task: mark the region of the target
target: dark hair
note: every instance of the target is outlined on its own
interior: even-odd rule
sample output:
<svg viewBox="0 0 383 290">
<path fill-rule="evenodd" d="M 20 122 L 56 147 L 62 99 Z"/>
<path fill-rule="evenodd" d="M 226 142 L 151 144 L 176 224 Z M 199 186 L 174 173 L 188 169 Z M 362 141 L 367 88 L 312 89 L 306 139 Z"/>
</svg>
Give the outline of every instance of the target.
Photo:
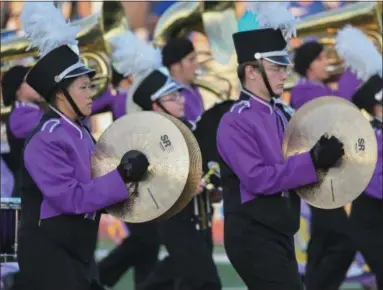
<svg viewBox="0 0 383 290">
<path fill-rule="evenodd" d="M 49 103 L 51 104 L 55 104 L 56 102 L 56 97 L 58 93 L 62 91 L 62 89 L 66 89 L 67 90 L 72 83 L 78 78 L 76 77 L 72 77 L 74 78 L 68 78 L 64 79 L 58 84 L 53 88 L 49 94 Z"/>
<path fill-rule="evenodd" d="M 237 75 L 240 81 L 241 85 L 244 85 L 246 78 L 246 67 L 250 65 L 251 66 L 256 69 L 258 69 L 259 68 L 257 63 L 255 62 L 246 62 L 238 65 L 237 70 Z"/>
<path fill-rule="evenodd" d="M 323 45 L 318 42 L 314 41 L 310 41 L 305 43 L 298 48 L 296 49 L 294 57 L 294 70 L 302 77 L 307 77 L 307 72 L 312 62 L 320 55 L 324 48 Z"/>
</svg>

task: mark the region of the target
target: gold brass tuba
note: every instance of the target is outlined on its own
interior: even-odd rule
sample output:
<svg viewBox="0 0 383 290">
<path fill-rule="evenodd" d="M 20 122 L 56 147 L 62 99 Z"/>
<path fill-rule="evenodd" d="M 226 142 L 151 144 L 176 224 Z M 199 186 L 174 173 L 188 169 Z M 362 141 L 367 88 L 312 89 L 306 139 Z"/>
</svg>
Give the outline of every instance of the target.
<svg viewBox="0 0 383 290">
<path fill-rule="evenodd" d="M 306 37 L 315 37 L 318 41 L 324 45 L 327 50 L 330 63 L 328 69 L 331 75 L 334 80 L 344 69 L 343 62 L 338 56 L 334 47 L 337 31 L 349 24 L 359 28 L 368 35 L 381 52 L 383 47 L 382 38 L 382 1 L 375 2 L 361 2 L 348 5 L 344 7 L 320 13 L 304 18 L 297 28 L 297 38 L 291 41 L 290 53 L 293 54 L 295 47 L 299 46 Z M 285 85 L 286 90 L 291 90 L 299 76 L 294 73 L 288 80 Z"/>
<path fill-rule="evenodd" d="M 155 44 L 162 47 L 170 37 L 185 35 L 194 30 L 207 36 L 210 46 L 210 51 L 201 53 L 205 55 L 205 61 L 200 61 L 203 73 L 197 80 L 197 84 L 200 88 L 214 92 L 216 99 L 236 98 L 239 86 L 236 74 L 237 66 L 235 52 L 228 42 L 232 43 L 232 33 L 237 30 L 233 26 L 233 22 L 236 18 L 234 11 L 235 2 L 201 1 L 203 2 L 182 2 L 175 4 L 168 9 L 160 19 L 155 30 Z M 338 57 L 334 48 L 335 39 L 338 29 L 350 24 L 361 29 L 371 37 L 380 50 L 382 50 L 382 2 L 359 2 L 304 18 L 297 28 L 297 38 L 291 41 L 289 50 L 291 55 L 305 37 L 314 37 L 324 44 L 329 51 L 330 61 L 329 70 L 335 78 L 343 69 L 342 60 Z M 231 61 L 225 64 L 221 64 L 215 59 L 220 50 L 228 59 L 231 52 Z M 290 90 L 298 78 L 297 74 L 293 74 L 286 83 L 286 91 Z M 228 90 L 228 82 L 231 87 L 231 94 Z M 203 96 L 206 102 L 205 94 Z M 199 47 L 195 48 L 200 51 Z M 219 80 L 221 78 L 226 81 Z"/>
<path fill-rule="evenodd" d="M 121 3 L 116 1 L 105 1 L 100 11 L 83 19 L 73 22 L 73 25 L 79 25 L 81 29 L 77 36 L 79 42 L 80 56 L 83 62 L 88 66 L 96 70 L 96 74 L 92 82 L 93 86 L 93 98 L 101 95 L 107 88 L 111 75 L 111 67 L 108 55 L 110 54 L 108 40 L 112 37 L 122 32 L 128 28 L 123 7 Z M 8 70 L 9 68 L 22 60 L 26 60 L 27 65 L 32 66 L 36 61 L 37 53 L 37 49 L 26 50 L 30 42 L 23 36 L 7 37 L 1 43 L 1 74 Z M 2 112 L 7 110 L 2 106 Z"/>
<path fill-rule="evenodd" d="M 237 29 L 235 10 L 235 3 L 228 1 L 202 1 L 196 2 L 179 2 L 171 6 L 160 18 L 156 26 L 154 33 L 154 45 L 163 47 L 170 38 L 184 36 L 192 32 L 198 32 L 207 37 L 208 41 L 195 43 L 200 67 L 197 73 L 198 75 L 195 84 L 199 89 L 203 97 L 205 109 L 211 107 L 216 101 L 229 99 L 233 96 L 237 95 L 239 91 L 239 83 L 236 73 L 236 62 L 234 46 L 231 36 Z"/>
</svg>

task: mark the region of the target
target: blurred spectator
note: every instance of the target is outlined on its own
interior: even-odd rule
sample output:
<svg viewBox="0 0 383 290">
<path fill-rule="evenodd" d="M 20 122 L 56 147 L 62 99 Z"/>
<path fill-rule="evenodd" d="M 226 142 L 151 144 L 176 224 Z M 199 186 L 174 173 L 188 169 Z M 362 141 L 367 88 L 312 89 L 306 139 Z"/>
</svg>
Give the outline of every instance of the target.
<svg viewBox="0 0 383 290">
<path fill-rule="evenodd" d="M 326 10 L 329 10 L 338 8 L 342 7 L 347 4 L 347 1 L 323 1 L 323 4 Z"/>
<path fill-rule="evenodd" d="M 325 10 L 325 7 L 322 2 L 318 1 L 290 1 L 289 9 L 294 16 L 303 18 L 304 17 L 321 12 Z"/>
<path fill-rule="evenodd" d="M 167 9 L 175 3 L 178 1 L 154 1 L 152 2 L 151 3 L 151 14 L 153 14 L 157 16 L 161 16 Z"/>
</svg>

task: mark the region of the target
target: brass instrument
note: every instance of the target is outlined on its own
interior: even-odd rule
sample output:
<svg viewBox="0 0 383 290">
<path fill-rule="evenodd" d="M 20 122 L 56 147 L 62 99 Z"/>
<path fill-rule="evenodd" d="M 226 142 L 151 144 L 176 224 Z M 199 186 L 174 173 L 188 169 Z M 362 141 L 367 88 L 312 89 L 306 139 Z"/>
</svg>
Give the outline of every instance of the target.
<svg viewBox="0 0 383 290">
<path fill-rule="evenodd" d="M 213 92 L 215 99 L 236 99 L 239 91 L 239 83 L 236 72 L 237 66 L 235 50 L 228 44 L 232 42 L 232 34 L 237 31 L 237 26 L 233 27 L 236 18 L 234 8 L 235 2 L 201 1 L 203 2 L 179 2 L 170 7 L 160 18 L 154 33 L 156 45 L 163 46 L 170 37 L 181 36 L 193 31 L 199 32 L 207 37 L 210 48 L 202 48 L 204 52 L 202 56 L 203 60 L 199 60 L 202 72 L 196 83 L 201 90 Z M 334 49 L 334 44 L 337 31 L 346 25 L 350 24 L 361 29 L 371 37 L 381 51 L 382 49 L 382 2 L 359 2 L 304 18 L 297 28 L 298 38 L 291 40 L 289 50 L 291 55 L 305 37 L 315 37 L 329 49 L 331 63 L 328 69 L 335 78 L 343 70 L 342 61 L 337 55 Z M 287 81 L 285 86 L 287 91 L 291 89 L 298 78 L 297 74 L 292 74 Z M 211 104 L 211 96 L 202 91 L 206 108 Z M 223 64 L 216 59 L 231 59 Z M 197 46 L 196 50 L 201 53 L 201 48 Z"/>
<path fill-rule="evenodd" d="M 208 47 L 205 47 L 207 43 L 202 41 L 195 44 L 200 66 L 195 84 L 199 89 L 203 97 L 205 109 L 209 108 L 218 100 L 227 100 L 239 93 L 240 85 L 236 73 L 236 60 L 234 46 L 231 36 L 237 29 L 235 9 L 235 3 L 228 1 L 204 1 L 200 2 L 180 2 L 173 5 L 160 17 L 154 32 L 154 44 L 160 47 L 164 46 L 171 37 L 179 36 L 184 36 L 192 32 L 197 32 L 207 36 L 208 42 Z"/>
<path fill-rule="evenodd" d="M 93 86 L 93 98 L 101 95 L 107 88 L 111 75 L 111 66 L 109 62 L 108 54 L 110 53 L 109 49 L 108 40 L 112 37 L 122 32 L 127 29 L 127 24 L 124 11 L 120 2 L 114 1 L 106 1 L 99 12 L 77 21 L 73 21 L 73 25 L 77 25 L 81 27 L 81 31 L 78 33 L 77 38 L 79 42 L 80 55 L 83 62 L 88 66 L 96 70 L 96 74 L 92 82 Z M 26 50 L 30 42 L 23 36 L 7 37 L 1 43 L 1 74 L 22 60 L 26 61 L 27 65 L 32 66 L 37 60 L 37 49 Z M 2 113 L 10 110 L 1 106 Z M 2 31 L 4 34 L 6 31 Z"/>
<path fill-rule="evenodd" d="M 293 39 L 290 44 L 289 52 L 293 55 L 294 48 L 300 45 L 306 37 L 316 37 L 318 41 L 324 45 L 328 53 L 329 63 L 328 71 L 330 72 L 330 76 L 334 79 L 344 70 L 343 62 L 338 56 L 334 47 L 337 31 L 349 24 L 359 28 L 365 32 L 375 44 L 381 52 L 383 48 L 382 35 L 382 2 L 378 1 L 374 2 L 361 2 L 348 5 L 344 7 L 320 13 L 304 18 L 302 22 L 297 27 L 297 38 Z M 285 84 L 286 90 L 290 90 L 294 85 L 299 76 L 293 73 Z"/>
</svg>

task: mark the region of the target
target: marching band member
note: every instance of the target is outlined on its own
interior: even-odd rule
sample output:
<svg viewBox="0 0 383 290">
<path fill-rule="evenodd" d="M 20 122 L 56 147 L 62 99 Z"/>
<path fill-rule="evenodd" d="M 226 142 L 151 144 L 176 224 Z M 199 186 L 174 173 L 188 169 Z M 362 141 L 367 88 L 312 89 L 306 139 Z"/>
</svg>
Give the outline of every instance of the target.
<svg viewBox="0 0 383 290">
<path fill-rule="evenodd" d="M 339 31 L 336 41 L 336 47 L 339 54 L 345 61 L 346 67 L 355 72 L 364 83 L 352 97 L 353 103 L 359 108 L 367 113 L 371 117 L 371 124 L 376 134 L 378 149 L 378 158 L 375 171 L 366 189 L 357 199 L 353 201 L 350 217 L 351 225 L 351 234 L 357 248 L 362 254 L 366 262 L 376 277 L 377 285 L 379 290 L 383 290 L 383 216 L 382 211 L 383 187 L 382 132 L 382 103 L 383 81 L 382 56 L 375 46 L 361 30 L 351 26 L 347 26 Z"/>
<path fill-rule="evenodd" d="M 43 112 L 39 106 L 43 99 L 38 94 L 35 90 L 28 85 L 25 81 L 26 74 L 28 73 L 29 69 L 24 66 L 18 65 L 9 69 L 4 75 L 2 81 L 2 89 L 3 101 L 5 106 L 12 106 L 11 112 L 6 123 L 6 131 L 10 152 L 4 156 L 4 158 L 15 179 L 15 185 L 13 195 L 18 196 L 20 195 L 20 167 L 22 159 L 21 157 L 24 144 L 26 138 L 38 124 L 43 114 Z"/>
<path fill-rule="evenodd" d="M 86 129 L 81 126 L 80 119 L 90 114 L 92 105 L 90 81 L 95 71 L 86 67 L 80 60 L 76 36 L 81 28 L 67 24 L 59 9 L 55 8 L 53 2 L 26 2 L 21 16 L 22 26 L 33 47 L 38 47 L 40 59 L 28 73 L 26 82 L 49 103 L 50 110 L 45 114 L 26 142 L 23 157 L 24 161 L 22 193 L 22 213 L 20 225 L 18 259 L 22 278 L 30 290 L 83 290 L 104 289 L 98 284 L 97 270 L 94 258 L 94 253 L 97 241 L 98 223 L 102 209 L 127 199 L 129 194 L 125 183 L 139 180 L 147 170 L 148 162 L 144 155 L 136 151 L 126 152 L 116 169 L 103 176 L 91 179 L 91 154 L 94 148 L 94 142 Z"/>
<path fill-rule="evenodd" d="M 362 254 L 367 264 L 376 278 L 378 290 L 383 290 L 383 215 L 382 211 L 383 203 L 383 187 L 383 171 L 382 167 L 383 163 L 382 155 L 383 155 L 382 142 L 383 135 L 382 110 L 382 100 L 383 80 L 380 75 L 374 75 L 363 85 L 353 97 L 353 102 L 361 109 L 365 109 L 372 117 L 371 124 L 374 129 L 377 140 L 378 150 L 378 158 L 375 170 L 370 182 L 364 192 L 353 202 L 350 216 L 352 236 L 358 249 Z"/>
<path fill-rule="evenodd" d="M 328 79 L 329 75 L 327 70 L 328 64 L 328 59 L 325 51 L 323 45 L 315 41 L 311 41 L 302 45 L 296 50 L 294 58 L 294 70 L 302 77 L 294 87 L 291 92 L 291 106 L 296 110 L 297 110 L 306 103 L 316 98 L 324 96 L 338 96 L 350 100 L 360 83 L 355 74 L 348 70 L 345 71 L 341 76 L 338 82 L 338 87 L 335 91 L 325 84 L 324 81 Z"/>
<path fill-rule="evenodd" d="M 194 215 L 194 205 L 191 201 L 181 212 L 166 220 L 157 222 L 160 239 L 170 255 L 160 262 L 146 280 L 138 286 L 138 290 L 159 290 L 163 289 L 196 290 L 206 289 L 211 290 L 221 289 L 221 285 L 216 267 L 214 263 L 210 248 L 202 233 L 197 230 L 193 219 Z M 141 110 L 148 111 L 163 112 L 184 121 L 191 128 L 193 123 L 184 120 L 184 97 L 179 93 L 184 87 L 170 77 L 166 68 L 162 66 L 161 55 L 160 51 L 145 43 L 128 31 L 126 38 L 121 38 L 121 48 L 129 46 L 136 51 L 125 51 L 124 58 L 130 60 L 129 68 L 133 71 L 134 80 L 127 99 L 133 102 L 128 105 L 128 111 L 133 108 L 133 103 Z M 196 195 L 203 191 L 201 185 Z"/>
<path fill-rule="evenodd" d="M 104 286 L 113 287 L 128 270 L 133 266 L 134 272 L 133 278 L 135 287 L 140 283 L 144 281 L 153 270 L 158 261 L 159 246 L 160 246 L 157 227 L 157 224 L 153 222 L 145 223 L 125 223 L 129 231 L 129 235 L 103 259 L 99 262 L 98 267 L 101 282 Z M 130 49 L 135 43 L 129 42 L 130 38 L 117 36 L 110 41 L 112 49 L 111 57 L 113 72 L 112 85 L 118 90 L 117 95 L 113 95 L 112 90 L 110 90 L 103 96 L 93 102 L 92 109 L 92 114 L 106 107 L 111 108 L 114 120 L 126 114 L 127 112 L 126 102 L 129 90 L 127 88 L 131 86 L 131 82 L 132 76 L 130 67 L 132 62 L 131 55 L 129 55 Z"/>
<path fill-rule="evenodd" d="M 279 96 L 283 91 L 283 86 L 287 76 L 287 67 L 291 64 L 286 50 L 286 42 L 295 32 L 295 20 L 286 7 L 287 3 L 269 2 L 254 2 L 239 23 L 239 31 L 233 35 L 234 43 L 238 58 L 238 75 L 243 87 L 239 101 L 222 117 L 217 134 L 217 148 L 222 159 L 220 165 L 223 190 L 225 222 L 225 248 L 230 261 L 248 288 L 252 290 L 296 290 L 303 289 L 295 255 L 294 235 L 299 228 L 300 218 L 300 198 L 295 194 L 294 189 L 318 182 L 317 169 L 330 169 L 344 154 L 342 143 L 335 137 L 330 138 L 322 136 L 310 151 L 295 155 L 285 160 L 282 153 L 283 134 L 290 115 L 283 106 L 278 106 L 274 98 Z"/>
<path fill-rule="evenodd" d="M 305 283 L 308 290 L 331 289 L 338 289 L 342 283 L 346 276 L 349 266 L 354 259 L 355 253 L 354 245 L 350 236 L 350 226 L 346 212 L 344 207 L 329 210 L 317 208 L 309 205 L 311 211 L 310 230 L 310 238 L 307 250 L 307 262 L 305 272 Z M 294 70 L 302 77 L 297 84 L 291 91 L 291 106 L 297 110 L 302 106 L 313 99 L 325 96 L 338 96 L 350 100 L 360 83 L 355 74 L 348 70 L 343 73 L 338 83 L 338 89 L 334 90 L 327 86 L 324 82 L 329 76 L 327 69 L 328 65 L 328 59 L 323 45 L 315 41 L 310 41 L 299 47 L 296 51 L 294 61 Z"/>
<path fill-rule="evenodd" d="M 330 210 L 321 209 L 310 206 L 311 210 L 311 235 L 307 251 L 307 262 L 305 279 L 305 283 L 308 290 L 333 289 L 339 289 L 355 256 L 355 244 L 351 236 L 351 225 L 344 207 Z M 293 97 L 296 102 L 302 105 L 311 98 L 310 95 L 314 98 L 324 96 L 331 94 L 345 98 L 351 101 L 352 96 L 358 88 L 359 84 L 367 79 L 360 70 L 358 71 L 349 65 L 346 65 L 347 69 L 340 79 L 338 91 L 326 90 L 323 86 L 320 90 L 317 85 L 311 84 L 311 91 L 309 83 L 305 85 L 301 83 L 297 85 Z M 300 48 L 296 55 L 296 70 L 304 73 L 309 79 L 316 75 L 321 75 L 327 64 L 326 57 L 323 51 L 323 47 L 316 43 L 307 43 Z M 348 35 L 346 29 L 346 34 L 340 33 L 337 39 L 337 44 L 335 47 L 338 53 L 343 55 L 345 51 L 352 49 L 352 54 L 358 51 L 358 45 L 349 43 L 353 41 L 363 42 L 363 35 L 358 34 Z M 373 59 L 369 56 L 369 60 L 363 60 L 362 55 L 366 55 L 361 48 L 359 52 L 357 61 L 366 64 Z M 319 52 L 319 56 L 315 58 L 312 62 L 308 62 L 311 58 L 306 56 L 312 54 L 314 56 Z M 379 65 L 372 65 L 375 74 L 381 62 L 378 60 Z M 350 57 L 346 53 L 345 58 L 346 64 L 350 61 Z M 301 89 L 305 86 L 307 89 Z M 348 48 L 345 46 L 352 45 Z M 323 95 L 319 95 L 320 91 Z"/>
<path fill-rule="evenodd" d="M 197 121 L 204 111 L 204 107 L 202 97 L 198 89 L 193 84 L 196 78 L 197 60 L 197 55 L 193 44 L 188 38 L 172 38 L 167 42 L 162 51 L 163 61 L 163 65 L 167 67 L 173 79 L 180 83 L 184 86 L 182 93 L 185 99 L 185 119 L 191 121 Z"/>
</svg>

